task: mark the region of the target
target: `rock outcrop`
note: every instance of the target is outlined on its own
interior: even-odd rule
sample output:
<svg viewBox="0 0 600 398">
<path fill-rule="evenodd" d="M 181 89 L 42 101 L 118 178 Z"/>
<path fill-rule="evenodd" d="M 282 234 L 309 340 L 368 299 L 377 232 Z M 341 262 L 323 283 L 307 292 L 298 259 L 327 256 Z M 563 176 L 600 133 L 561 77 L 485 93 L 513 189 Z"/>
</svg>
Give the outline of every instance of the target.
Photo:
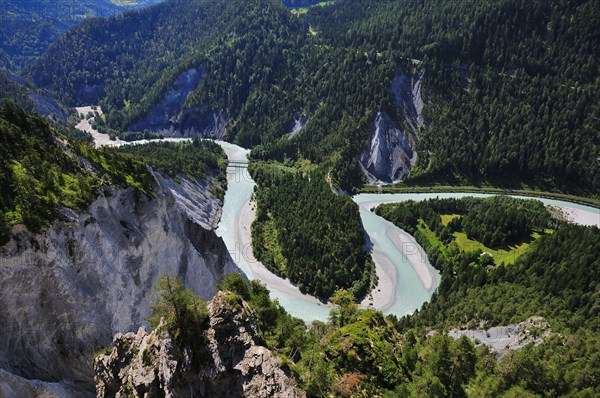
<svg viewBox="0 0 600 398">
<path fill-rule="evenodd" d="M 15 398 L 32 397 L 53 398 L 76 397 L 85 397 L 91 395 L 89 391 L 82 387 L 68 382 L 46 382 L 39 380 L 32 380 L 17 376 L 0 368 L 0 397 L 5 398 Z"/>
<path fill-rule="evenodd" d="M 392 92 L 395 103 L 402 112 L 405 119 L 409 124 L 413 133 L 418 134 L 418 129 L 424 125 L 422 113 L 424 104 L 421 93 L 422 82 L 424 75 L 424 71 L 415 76 L 409 76 L 399 70 L 392 82 Z"/>
<path fill-rule="evenodd" d="M 295 120 L 291 123 L 288 135 L 287 134 L 288 139 L 292 139 L 293 138 L 300 133 L 309 120 L 307 117 L 298 114 L 294 119 Z"/>
<path fill-rule="evenodd" d="M 520 349 L 530 344 L 536 345 L 540 344 L 552 336 L 552 331 L 548 323 L 543 317 L 537 316 L 533 316 L 522 322 L 505 326 L 498 326 L 485 329 L 481 328 L 471 329 L 453 329 L 448 331 L 448 335 L 453 338 L 457 339 L 465 335 L 477 345 L 482 344 L 487 346 L 496 353 L 496 357 L 500 359 L 510 351 Z"/>
<path fill-rule="evenodd" d="M 412 166 L 416 162 L 415 139 L 409 134 L 397 127 L 387 114 L 380 111 L 377 115 L 372 127 L 369 143 L 369 149 L 362 154 L 360 161 L 363 171 L 371 184 L 384 183 L 393 183 L 402 180 L 409 172 Z"/>
<path fill-rule="evenodd" d="M 256 398 L 279 397 L 283 398 L 304 397 L 304 393 L 297 388 L 293 379 L 280 368 L 278 358 L 262 345 L 258 332 L 257 320 L 249 306 L 236 296 L 228 292 L 219 292 L 209 304 L 209 329 L 198 332 L 198 337 L 206 342 L 198 360 L 192 361 L 192 353 L 186 348 L 177 346 L 162 325 L 150 334 L 142 327 L 137 333 L 117 334 L 114 339 L 114 349 L 108 354 L 97 357 L 94 364 L 97 393 L 99 398 L 118 397 L 251 397 Z"/>
<path fill-rule="evenodd" d="M 369 148 L 360 156 L 360 164 L 370 184 L 388 184 L 400 181 L 407 175 L 417 160 L 416 143 L 418 139 L 419 129 L 424 123 L 422 115 L 423 103 L 421 95 L 421 88 L 423 73 L 410 77 L 399 70 L 393 81 L 391 89 L 394 100 L 400 111 L 406 128 L 401 127 L 396 123 L 384 112 L 378 113 L 371 129 L 369 141 Z"/>
<path fill-rule="evenodd" d="M 76 213 L 66 208 L 61 212 L 62 220 L 58 220 L 42 234 L 33 234 L 22 227 L 14 227 L 11 241 L 0 250 L 0 368 L 22 378 L 47 382 L 65 381 L 93 393 L 92 357 L 100 348 L 109 346 L 115 333 L 128 331 L 141 325 L 149 314 L 148 306 L 152 287 L 162 274 L 179 275 L 186 285 L 205 298 L 213 297 L 217 283 L 227 274 L 240 271 L 233 262 L 223 242 L 214 231 L 220 217 L 221 203 L 210 193 L 206 182 L 184 180 L 180 185 L 156 173 L 155 197 L 148 197 L 132 189 L 105 189 L 86 211 Z M 18 386 L 17 380 L 0 375 L 0 386 Z"/>
<path fill-rule="evenodd" d="M 179 75 L 161 101 L 153 107 L 143 119 L 129 127 L 128 130 L 137 132 L 146 131 L 163 134 L 168 137 L 193 137 L 198 136 L 222 139 L 226 133 L 225 126 L 229 119 L 228 115 L 221 111 L 217 111 L 204 107 L 197 107 L 190 109 L 185 109 L 185 103 L 190 93 L 197 88 L 204 76 L 204 64 L 197 68 L 192 68 Z"/>
</svg>

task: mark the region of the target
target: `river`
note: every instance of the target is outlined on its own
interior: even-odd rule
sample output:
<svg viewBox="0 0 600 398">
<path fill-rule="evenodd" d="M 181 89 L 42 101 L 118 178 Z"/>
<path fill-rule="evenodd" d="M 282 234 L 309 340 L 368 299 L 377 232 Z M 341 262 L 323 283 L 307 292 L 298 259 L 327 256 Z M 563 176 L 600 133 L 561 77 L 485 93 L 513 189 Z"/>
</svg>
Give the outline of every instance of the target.
<svg viewBox="0 0 600 398">
<path fill-rule="evenodd" d="M 359 194 L 352 198 L 359 206 L 362 223 L 369 238 L 379 280 L 379 284 L 370 296 L 362 302 L 363 307 L 370 307 L 380 310 L 385 314 L 392 314 L 402 316 L 412 313 L 430 299 L 440 281 L 440 273 L 432 267 L 422 249 L 412 237 L 386 220 L 369 211 L 378 204 L 413 200 L 418 201 L 434 198 L 488 197 L 494 195 L 488 194 L 460 193 L 399 193 L 397 194 Z M 255 185 L 246 168 L 228 167 L 228 185 L 221 219 L 216 232 L 224 241 L 233 259 L 249 279 L 259 279 L 270 289 L 272 298 L 279 300 L 280 304 L 292 315 L 307 321 L 326 320 L 329 313 L 329 307 L 313 297 L 303 294 L 288 281 L 278 277 L 267 270 L 252 255 L 250 229 L 254 216 L 251 200 Z M 545 204 L 563 209 L 572 222 L 600 227 L 600 210 L 584 205 L 552 199 L 534 197 Z M 216 141 L 225 151 L 230 161 L 246 162 L 249 151 L 236 145 L 221 141 Z M 183 141 L 187 139 L 176 139 L 172 141 Z M 117 146 L 124 143 L 110 143 Z M 530 198 L 525 196 L 517 196 L 523 198 Z"/>
<path fill-rule="evenodd" d="M 443 198 L 472 196 L 477 197 L 493 196 L 489 194 L 454 193 L 433 193 L 431 194 L 362 194 L 354 196 L 353 200 L 359 205 L 362 222 L 370 240 L 374 259 L 378 268 L 379 283 L 371 298 L 362 302 L 363 306 L 367 307 L 371 305 L 386 314 L 401 316 L 412 313 L 430 299 L 440 280 L 439 272 L 432 267 L 422 249 L 413 239 L 391 223 L 371 212 L 371 208 L 381 203 L 399 202 L 409 200 L 418 201 L 438 197 Z M 248 212 L 248 203 L 251 199 L 255 184 L 246 169 L 228 168 L 228 189 L 226 194 L 222 218 L 216 233 L 223 238 L 232 256 L 242 271 L 251 279 L 259 279 L 270 289 L 272 297 L 278 299 L 289 313 L 306 321 L 326 320 L 330 308 L 312 297 L 302 294 L 287 281 L 277 277 L 263 268 L 253 257 L 249 235 L 249 228 L 254 216 L 253 212 Z M 600 214 L 598 209 L 574 203 L 542 198 L 533 198 L 541 200 L 544 204 L 562 208 L 570 212 L 583 213 L 585 217 L 578 219 L 582 223 L 600 226 Z M 230 143 L 219 142 L 231 161 L 246 161 L 249 151 Z"/>
</svg>

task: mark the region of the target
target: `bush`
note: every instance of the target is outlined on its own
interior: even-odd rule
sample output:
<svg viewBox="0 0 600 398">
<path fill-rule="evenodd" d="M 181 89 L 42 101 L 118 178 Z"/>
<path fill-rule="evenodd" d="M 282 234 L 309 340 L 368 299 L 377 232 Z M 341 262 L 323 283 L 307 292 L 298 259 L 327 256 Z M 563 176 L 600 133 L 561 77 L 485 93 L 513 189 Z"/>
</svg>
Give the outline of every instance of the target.
<svg viewBox="0 0 600 398">
<path fill-rule="evenodd" d="M 191 349 L 193 354 L 198 354 L 204 344 L 203 333 L 208 327 L 209 317 L 207 303 L 190 289 L 184 289 L 182 280 L 177 277 L 164 274 L 153 288 L 156 298 L 150 306 L 154 311 L 148 319 L 151 327 L 156 328 L 164 318 L 166 329 L 181 349 L 187 348 Z M 199 355 L 194 355 L 196 361 Z"/>
</svg>

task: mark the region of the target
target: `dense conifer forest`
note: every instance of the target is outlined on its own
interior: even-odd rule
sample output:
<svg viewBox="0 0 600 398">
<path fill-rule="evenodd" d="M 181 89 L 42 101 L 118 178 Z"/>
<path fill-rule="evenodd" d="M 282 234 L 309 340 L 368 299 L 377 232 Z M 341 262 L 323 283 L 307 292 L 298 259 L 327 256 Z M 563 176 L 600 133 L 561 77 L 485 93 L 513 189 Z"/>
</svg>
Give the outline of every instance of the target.
<svg viewBox="0 0 600 398">
<path fill-rule="evenodd" d="M 326 300 L 338 289 L 343 288 L 348 290 L 358 297 L 363 297 L 369 292 L 374 284 L 374 266 L 366 249 L 366 243 L 361 224 L 358 207 L 349 197 L 336 194 L 326 182 L 324 177 L 317 172 L 303 172 L 296 170 L 286 170 L 263 164 L 253 165 L 251 172 L 260 187 L 256 192 L 257 218 L 252 227 L 253 248 L 258 260 L 274 273 L 291 280 L 301 291 Z"/>
<path fill-rule="evenodd" d="M 33 232 L 38 232 L 57 216 L 57 212 L 62 205 L 74 209 L 79 209 L 97 197 L 98 189 L 112 182 L 132 185 L 142 192 L 151 193 L 151 179 L 145 168 L 144 164 L 107 150 L 96 150 L 80 140 L 68 142 L 67 138 L 51 127 L 46 119 L 36 114 L 29 113 L 11 102 L 4 102 L 0 108 L 1 139 L 0 154 L 3 160 L 0 166 L 0 227 L 3 243 L 8 237 L 9 228 L 16 224 L 23 224 Z M 80 155 L 88 158 L 96 168 L 90 171 L 78 158 Z"/>
<path fill-rule="evenodd" d="M 108 113 L 107 124 L 123 132 L 150 109 L 182 71 L 205 64 L 205 78 L 188 99 L 186 107 L 204 106 L 225 111 L 230 117 L 227 136 L 242 146 L 255 146 L 254 157 L 264 159 L 307 158 L 322 165 L 337 185 L 350 189 L 363 183 L 356 158 L 366 147 L 369 129 L 377 111 L 384 110 L 402 123 L 391 94 L 391 81 L 399 68 L 408 74 L 424 71 L 425 126 L 419 133 L 419 163 L 408 178 L 416 184 L 443 179 L 460 183 L 490 181 L 498 184 L 523 181 L 549 189 L 587 194 L 598 189 L 598 97 L 598 10 L 593 1 L 478 2 L 381 0 L 369 2 L 347 0 L 309 9 L 307 13 L 292 16 L 279 2 L 268 0 L 216 2 L 171 0 L 150 9 L 104 20 L 88 21 L 72 30 L 24 73 L 38 84 L 49 88 L 72 105 L 83 96 L 100 102 Z M 292 121 L 305 116 L 309 121 L 297 138 L 286 138 Z"/>
<path fill-rule="evenodd" d="M 138 161 L 149 165 L 157 171 L 176 179 L 182 176 L 202 180 L 210 177 L 216 178 L 222 188 L 226 190 L 226 159 L 225 154 L 218 144 L 208 140 L 201 140 L 196 138 L 189 143 L 157 142 L 153 142 L 143 145 L 126 145 L 120 148 L 119 152 L 129 154 Z"/>
<path fill-rule="evenodd" d="M 278 352 L 310 397 L 346 396 L 421 397 L 553 397 L 557 396 L 592 397 L 600 393 L 597 381 L 600 350 L 598 335 L 598 297 L 597 286 L 600 281 L 600 263 L 597 257 L 597 243 L 600 238 L 600 229 L 561 224 L 554 233 L 544 236 L 513 265 L 490 268 L 478 262 L 479 257 L 456 253 L 447 258 L 442 274 L 442 283 L 430 302 L 415 314 L 399 319 L 370 310 L 359 309 L 352 294 L 342 290 L 336 291 L 331 298 L 333 305 L 328 323 L 316 321 L 307 329 L 300 321 L 289 316 L 278 303 L 268 299 L 268 291 L 257 281 L 247 282 L 236 275 L 229 276 L 219 289 L 231 291 L 249 303 L 258 316 L 262 334 L 268 347 Z M 494 325 L 508 325 L 528 320 L 531 316 L 544 317 L 528 325 L 528 335 L 532 340 L 521 348 L 508 350 L 501 357 L 478 339 L 452 338 L 442 332 L 455 328 L 486 329 Z"/>
<path fill-rule="evenodd" d="M 82 209 L 98 196 L 99 190 L 108 185 L 130 185 L 146 195 L 153 195 L 153 179 L 146 169 L 146 164 L 151 164 L 166 175 L 177 178 L 180 174 L 199 179 L 215 178 L 219 186 L 212 189 L 221 198 L 226 185 L 224 154 L 218 145 L 211 142 L 198 141 L 188 144 L 173 144 L 165 143 L 119 149 L 109 148 L 95 149 L 85 141 L 58 128 L 41 116 L 24 110 L 12 102 L 5 100 L 0 107 L 0 154 L 3 160 L 0 169 L 0 242 L 5 243 L 9 236 L 10 226 L 24 224 L 31 232 L 39 232 L 58 216 L 58 210 L 64 206 L 75 210 Z"/>
<path fill-rule="evenodd" d="M 126 135 L 162 99 L 179 75 L 193 67 L 202 71 L 202 80 L 186 99 L 184 108 L 222 111 L 229 116 L 226 139 L 252 149 L 250 171 L 256 182 L 257 221 L 252 226 L 253 253 L 274 273 L 292 281 L 301 291 L 333 303 L 328 322 L 316 321 L 309 325 L 289 315 L 261 283 L 230 274 L 220 285 L 232 302 L 247 301 L 257 315 L 264 344 L 281 356 L 281 366 L 296 378 L 309 397 L 600 397 L 600 228 L 567 224 L 537 201 L 507 197 L 444 199 L 381 205 L 374 212 L 413 235 L 442 277 L 437 291 L 415 314 L 401 318 L 359 308 L 357 300 L 367 296 L 377 281 L 357 206 L 349 195 L 366 182 L 357 159 L 366 148 L 375 115 L 383 110 L 400 126 L 408 127 L 390 89 L 395 75 L 423 75 L 424 125 L 415 132 L 418 160 L 404 184 L 417 186 L 442 183 L 505 186 L 524 184 L 532 188 L 597 197 L 600 190 L 600 9 L 597 0 L 340 0 L 311 7 L 317 0 L 168 0 L 156 6 L 99 19 L 86 18 L 96 12 L 84 7 L 113 3 L 85 1 L 76 26 L 56 18 L 41 18 L 29 28 L 8 17 L 0 30 L 0 66 L 37 85 L 36 89 L 5 73 L 0 74 L 0 97 L 10 97 L 0 107 L 0 247 L 8 241 L 12 227 L 21 224 L 33 232 L 41 232 L 60 215 L 60 208 L 83 209 L 108 185 L 131 186 L 142 195 L 153 195 L 153 180 L 147 166 L 173 178 L 214 179 L 220 186 L 212 191 L 220 197 L 226 188 L 224 154 L 217 144 L 196 139 L 186 144 L 165 143 L 98 150 L 90 145 L 90 137 L 33 113 L 36 94 L 46 90 L 69 106 L 91 104 L 103 106 L 100 128 Z M 152 327 L 164 316 L 179 348 L 197 343 L 194 331 L 206 328 L 207 304 L 175 279 L 164 278 L 156 288 L 161 298 L 153 303 Z M 446 332 L 486 330 L 527 321 L 537 317 L 521 347 L 494 352 L 478 339 L 451 337 Z M 31 15 L 32 11 L 12 5 L 6 8 L 15 15 Z M 291 138 L 292 125 L 301 119 L 307 123 Z"/>
<path fill-rule="evenodd" d="M 65 0 L 3 0 L 2 5 L 2 24 L 0 28 L 0 69 L 16 71 L 33 61 L 37 57 L 41 56 L 51 44 L 55 41 L 68 29 L 87 18 L 100 17 L 117 14 L 132 8 L 154 4 L 160 0 L 128 0 L 124 1 L 116 0 L 81 0 L 77 1 Z"/>
</svg>

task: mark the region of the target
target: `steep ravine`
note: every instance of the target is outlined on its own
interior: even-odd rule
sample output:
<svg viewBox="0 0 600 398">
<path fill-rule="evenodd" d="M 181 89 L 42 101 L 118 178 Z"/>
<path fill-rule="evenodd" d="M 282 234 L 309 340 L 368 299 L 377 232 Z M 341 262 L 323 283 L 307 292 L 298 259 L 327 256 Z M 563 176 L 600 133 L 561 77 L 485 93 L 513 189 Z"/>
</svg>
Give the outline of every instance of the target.
<svg viewBox="0 0 600 398">
<path fill-rule="evenodd" d="M 164 136 L 177 138 L 198 136 L 208 138 L 222 139 L 226 133 L 225 126 L 229 120 L 229 116 L 225 112 L 211 109 L 207 105 L 188 109 L 184 106 L 188 97 L 200 84 L 205 75 L 205 66 L 201 65 L 197 68 L 192 68 L 180 74 L 160 101 L 139 121 L 128 128 L 129 131 L 141 132 L 146 130 L 150 132 L 163 134 Z"/>
<path fill-rule="evenodd" d="M 417 154 L 416 150 L 419 130 L 424 124 L 422 115 L 423 101 L 421 94 L 421 88 L 423 77 L 423 73 L 414 76 L 410 76 L 399 70 L 392 82 L 391 93 L 403 119 L 399 125 L 386 112 L 378 112 L 371 128 L 368 149 L 363 152 L 360 158 L 360 165 L 370 184 L 389 184 L 398 182 L 408 175 L 412 167 L 417 162 Z"/>
<path fill-rule="evenodd" d="M 113 334 L 139 328 L 149 314 L 148 306 L 152 287 L 162 273 L 178 275 L 201 296 L 208 299 L 214 295 L 216 285 L 225 274 L 238 271 L 222 240 L 214 232 L 220 216 L 222 203 L 208 192 L 208 183 L 184 180 L 181 185 L 154 172 L 156 179 L 156 197 L 150 198 L 131 189 L 105 189 L 88 209 L 78 214 L 68 210 L 63 211 L 63 219 L 55 222 L 43 234 L 35 235 L 20 227 L 14 228 L 12 240 L 0 250 L 0 337 L 0 397 L 38 396 L 44 391 L 51 396 L 82 396 L 82 390 L 94 396 L 92 361 L 94 353 L 111 345 Z"/>
</svg>

